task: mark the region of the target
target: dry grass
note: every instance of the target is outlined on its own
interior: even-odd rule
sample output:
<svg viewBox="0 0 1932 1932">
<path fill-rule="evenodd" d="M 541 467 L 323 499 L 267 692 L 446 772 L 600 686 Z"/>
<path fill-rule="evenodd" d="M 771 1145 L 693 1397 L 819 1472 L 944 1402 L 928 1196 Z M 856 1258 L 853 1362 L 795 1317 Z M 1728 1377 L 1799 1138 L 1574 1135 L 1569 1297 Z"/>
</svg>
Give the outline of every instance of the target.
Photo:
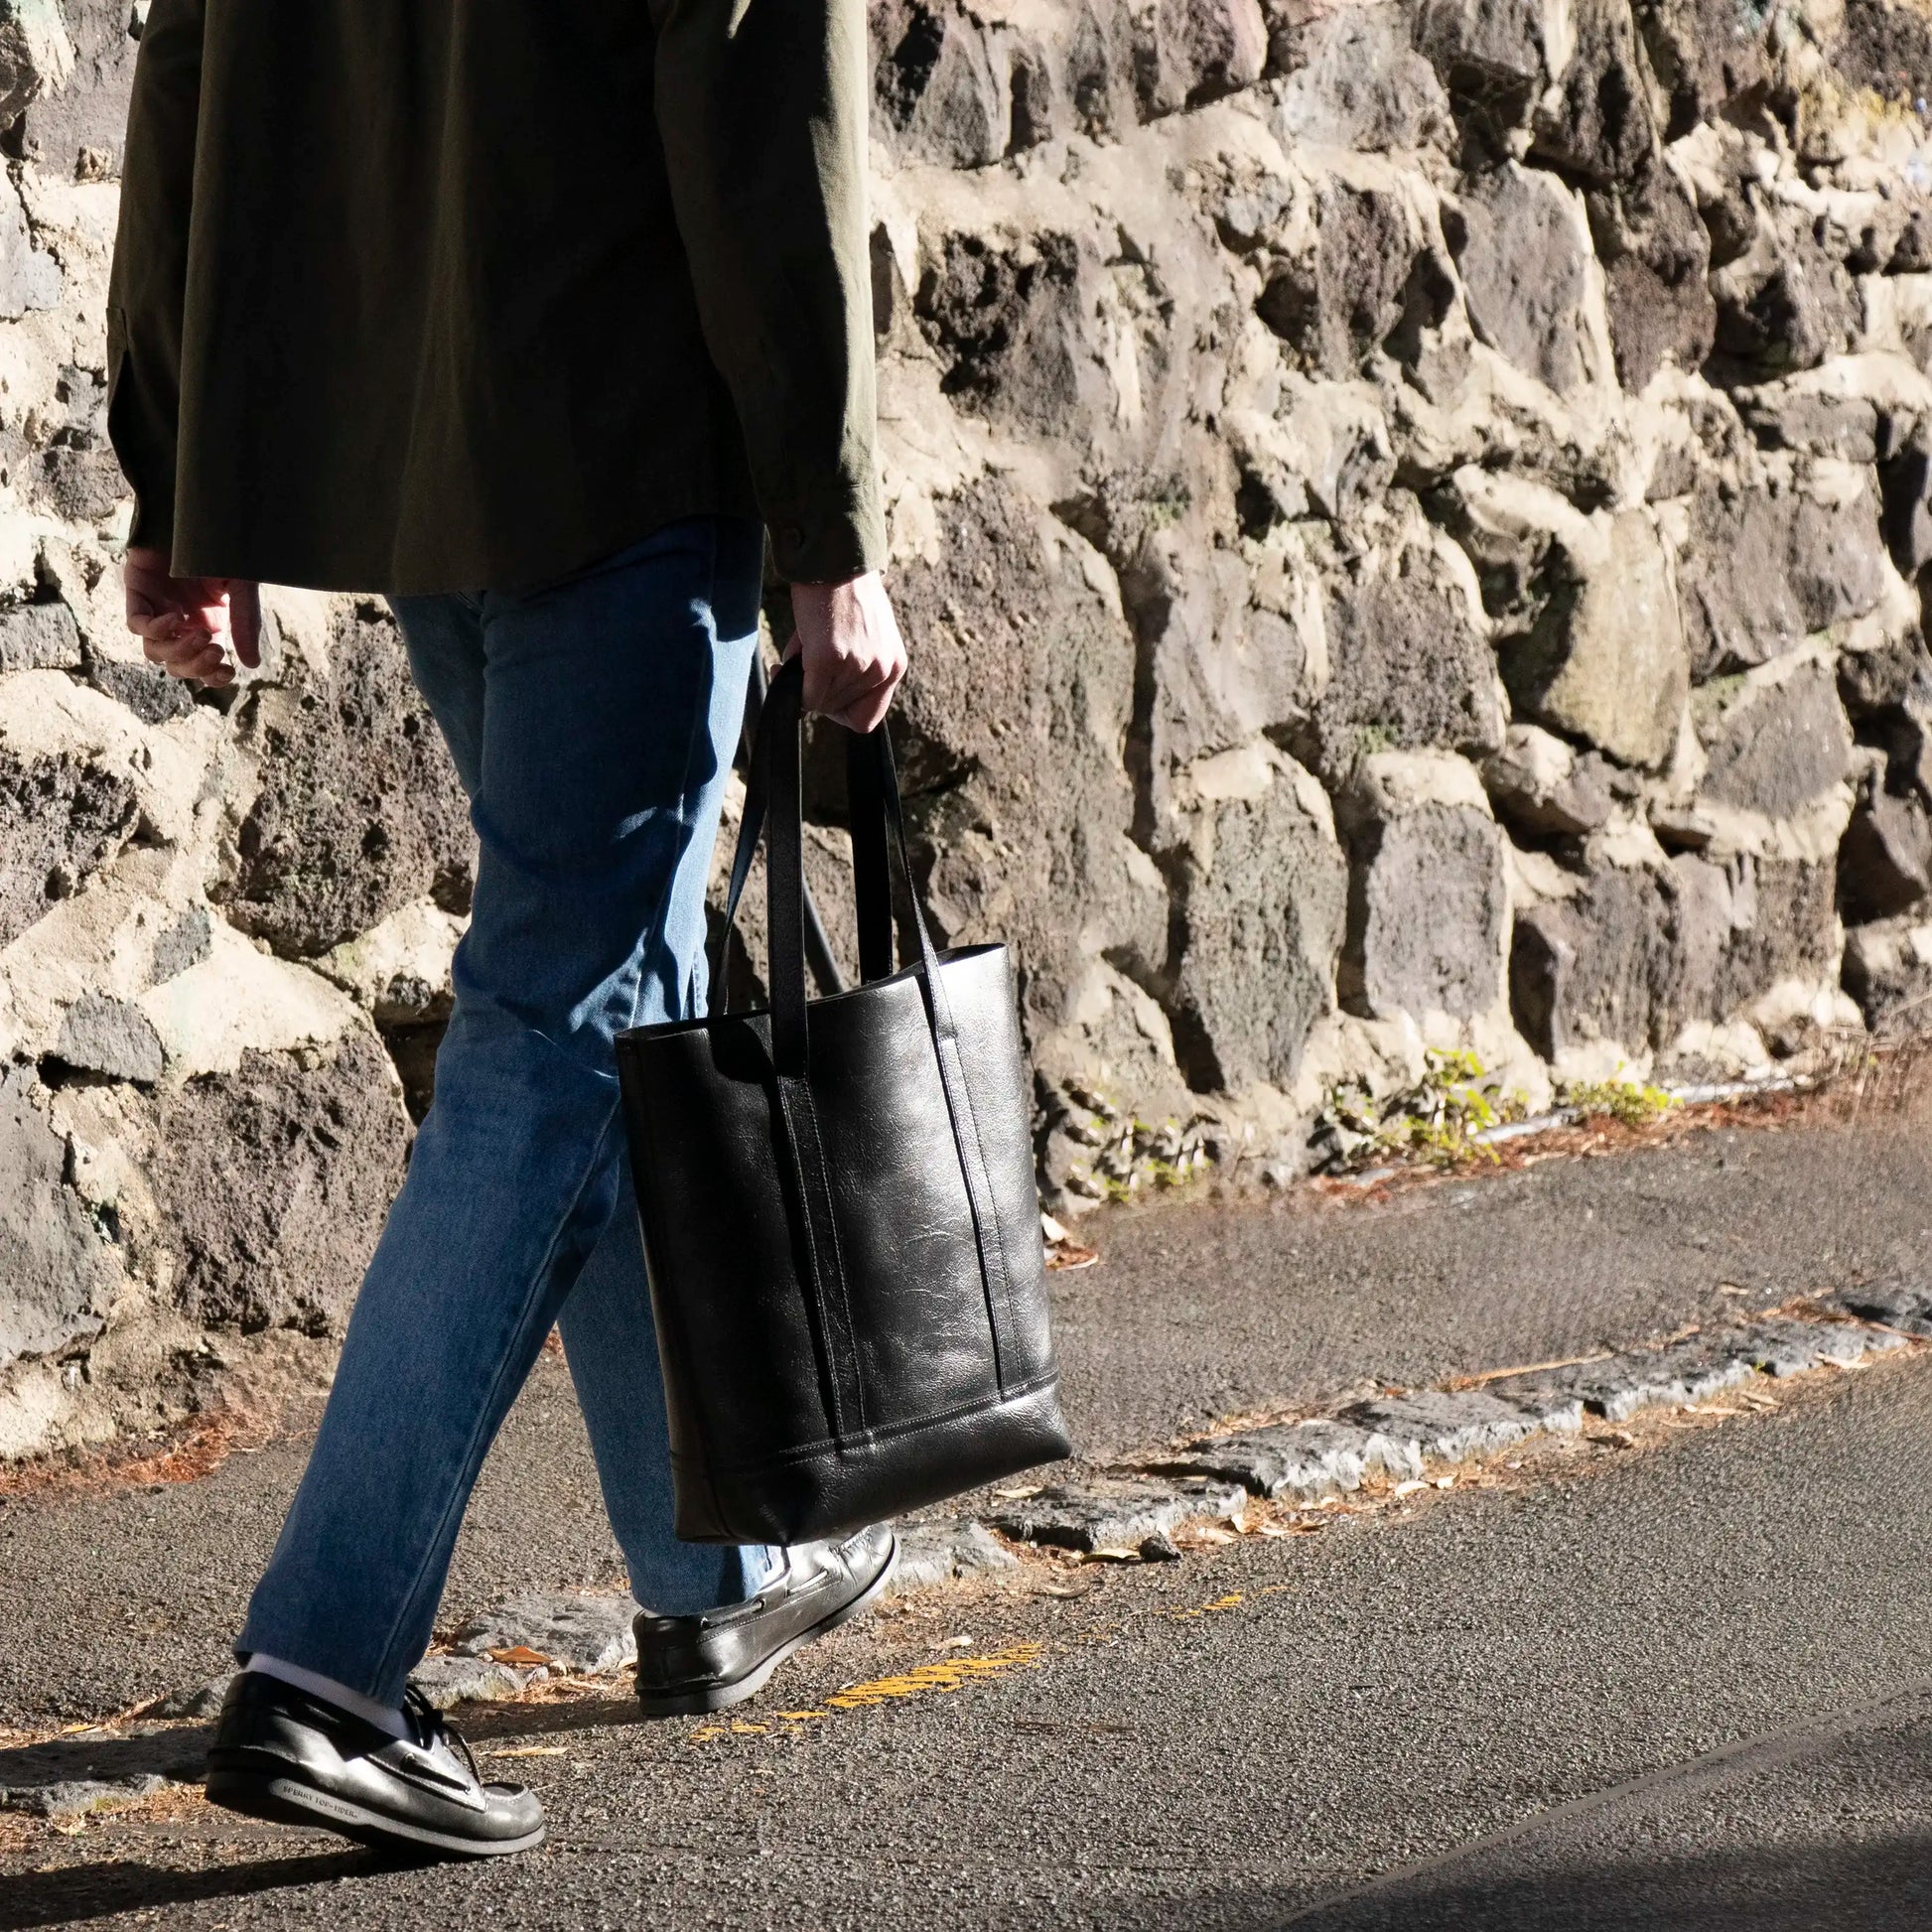
<svg viewBox="0 0 1932 1932">
<path fill-rule="evenodd" d="M 181 1423 L 145 1443 L 122 1445 L 63 1457 L 51 1457 L 0 1468 L 0 1497 L 53 1494 L 67 1496 L 193 1480 L 209 1473 L 234 1453 L 251 1453 L 266 1446 L 276 1432 L 273 1422 L 246 1410 L 224 1409 Z"/>
</svg>

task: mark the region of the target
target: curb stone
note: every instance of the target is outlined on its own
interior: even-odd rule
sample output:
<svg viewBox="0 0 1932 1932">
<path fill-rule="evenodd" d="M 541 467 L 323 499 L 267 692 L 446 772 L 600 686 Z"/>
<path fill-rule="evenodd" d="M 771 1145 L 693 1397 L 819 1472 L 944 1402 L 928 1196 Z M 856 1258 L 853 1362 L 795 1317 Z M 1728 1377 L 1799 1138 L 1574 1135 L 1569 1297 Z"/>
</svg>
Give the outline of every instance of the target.
<svg viewBox="0 0 1932 1932">
<path fill-rule="evenodd" d="M 17 1812 L 57 1822 L 121 1808 L 166 1790 L 181 1788 L 180 1782 L 149 1771 L 121 1778 L 65 1780 L 45 1785 L 0 1786 L 0 1810 Z"/>
<path fill-rule="evenodd" d="M 1857 1328 L 1847 1324 L 1804 1322 L 1788 1318 L 1772 1318 L 1753 1325 L 1743 1338 L 1752 1367 L 1776 1379 L 1808 1371 L 1829 1362 L 1843 1365 L 1860 1360 L 1866 1353 L 1886 1352 L 1904 1345 L 1899 1338 L 1877 1330 Z"/>
<path fill-rule="evenodd" d="M 1932 1338 L 1932 1285 L 1895 1282 L 1844 1291 L 1833 1299 L 1833 1305 L 1858 1318 L 1879 1322 L 1906 1335 Z"/>
<path fill-rule="evenodd" d="M 904 1524 L 898 1527 L 899 1561 L 888 1592 L 894 1594 L 1018 1566 L 1020 1559 L 994 1536 L 985 1524 L 969 1517 Z"/>
<path fill-rule="evenodd" d="M 1504 1378 L 1492 1385 L 1498 1398 L 1506 1403 L 1523 1402 L 1526 1415 L 1536 1402 L 1580 1402 L 1584 1410 L 1612 1423 L 1619 1423 L 1650 1407 L 1689 1407 L 1748 1378 L 1754 1370 L 1748 1360 L 1702 1337 L 1653 1350 L 1617 1354 L 1592 1363 L 1542 1373 L 1522 1380 Z"/>
<path fill-rule="evenodd" d="M 1138 1545 L 1190 1523 L 1213 1519 L 1238 1520 L 1246 1497 L 1245 1487 L 1184 1479 L 1177 1485 L 1140 1477 L 1102 1476 L 1086 1483 L 1047 1485 L 1036 1494 L 985 1519 L 989 1527 L 1015 1540 L 1069 1549 L 1083 1554 Z"/>
<path fill-rule="evenodd" d="M 1537 1425 L 1509 1403 L 1484 1393 L 1425 1390 L 1410 1395 L 1369 1399 L 1342 1410 L 1341 1419 L 1411 1449 L 1419 1466 L 1411 1473 L 1420 1476 L 1422 1460 L 1462 1460 L 1513 1445 L 1534 1432 Z"/>
<path fill-rule="evenodd" d="M 1413 1447 L 1345 1421 L 1316 1419 L 1266 1426 L 1227 1437 L 1198 1439 L 1176 1453 L 1149 1459 L 1139 1466 L 1156 1473 L 1238 1482 L 1255 1495 L 1273 1499 L 1292 1494 L 1310 1499 L 1354 1492 L 1372 1472 L 1407 1475 L 1421 1471 Z"/>
<path fill-rule="evenodd" d="M 434 1709 L 444 1712 L 463 1702 L 500 1702 L 514 1699 L 529 1685 L 536 1672 L 517 1670 L 489 1659 L 438 1654 L 425 1657 L 410 1674 L 410 1684 L 424 1695 Z"/>
<path fill-rule="evenodd" d="M 216 1718 L 219 1713 L 228 1689 L 237 1673 L 229 1672 L 199 1686 L 167 1695 L 144 1708 L 140 1715 L 146 1718 L 173 1720 Z"/>
<path fill-rule="evenodd" d="M 503 1600 L 456 1632 L 451 1648 L 463 1659 L 488 1659 L 492 1652 L 521 1649 L 536 1652 L 553 1668 L 568 1674 L 604 1675 L 614 1673 L 636 1661 L 632 1621 L 639 1607 L 631 1596 L 578 1592 L 525 1591 Z"/>
</svg>

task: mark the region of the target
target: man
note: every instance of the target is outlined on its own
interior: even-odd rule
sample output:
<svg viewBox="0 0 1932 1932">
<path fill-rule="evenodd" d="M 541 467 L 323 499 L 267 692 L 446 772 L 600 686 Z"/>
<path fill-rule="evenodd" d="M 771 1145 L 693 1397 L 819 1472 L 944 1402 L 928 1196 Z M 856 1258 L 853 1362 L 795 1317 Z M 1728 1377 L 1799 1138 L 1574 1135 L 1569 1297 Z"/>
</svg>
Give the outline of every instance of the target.
<svg viewBox="0 0 1932 1932">
<path fill-rule="evenodd" d="M 488 1785 L 405 1680 L 428 1643 L 458 1524 L 485 1450 L 553 1322 L 558 1322 L 638 1600 L 639 1696 L 651 1715 L 719 1709 L 758 1690 L 782 1658 L 883 1589 L 895 1552 L 886 1530 L 792 1551 L 682 1546 L 672 1538 L 661 1390 L 611 1050 L 619 1029 L 702 1010 L 705 882 L 756 635 L 765 534 L 790 594 L 808 706 L 863 731 L 884 717 L 905 658 L 884 587 L 865 220 L 866 37 L 862 0 L 153 0 L 138 59 L 110 311 L 110 430 L 138 501 L 126 568 L 128 620 L 154 662 L 209 687 L 258 662 L 259 581 L 386 593 L 475 811 L 481 865 L 433 1105 L 357 1303 L 312 1460 L 235 1648 L 242 1663 L 210 1752 L 209 1797 L 248 1813 L 455 1855 L 513 1852 L 541 1841 L 541 1808 L 516 1786 Z"/>
</svg>

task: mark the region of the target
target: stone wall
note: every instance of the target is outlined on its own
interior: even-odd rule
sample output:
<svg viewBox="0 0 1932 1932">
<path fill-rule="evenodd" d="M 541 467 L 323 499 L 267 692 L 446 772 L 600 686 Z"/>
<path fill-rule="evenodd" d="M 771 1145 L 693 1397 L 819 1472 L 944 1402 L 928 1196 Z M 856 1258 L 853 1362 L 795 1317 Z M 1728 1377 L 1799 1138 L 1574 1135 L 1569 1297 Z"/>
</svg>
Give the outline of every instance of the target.
<svg viewBox="0 0 1932 1932">
<path fill-rule="evenodd" d="M 1465 1046 L 1534 1105 L 1567 1077 L 1748 1069 L 1811 1050 L 1834 1030 L 1904 1028 L 1932 999 L 1932 690 L 1918 593 L 1932 542 L 1932 8 L 1902 0 L 878 0 L 873 271 L 896 588 L 916 660 L 899 722 L 925 890 L 947 936 L 1013 940 L 1038 1077 L 1041 1169 L 1056 1206 L 1089 1202 L 1135 1164 L 1203 1150 L 1230 1173 L 1279 1179 L 1307 1164 L 1311 1119 L 1335 1082 L 1405 1086 L 1431 1046 Z M 127 513 L 103 430 L 102 301 L 139 0 L 0 0 L 0 1457 L 79 1445 L 324 1368 L 424 1102 L 471 867 L 464 806 L 379 605 L 276 591 L 263 672 L 200 700 L 152 675 L 120 625 L 115 560 Z M 813 757 L 814 865 L 837 924 L 837 762 Z"/>
</svg>

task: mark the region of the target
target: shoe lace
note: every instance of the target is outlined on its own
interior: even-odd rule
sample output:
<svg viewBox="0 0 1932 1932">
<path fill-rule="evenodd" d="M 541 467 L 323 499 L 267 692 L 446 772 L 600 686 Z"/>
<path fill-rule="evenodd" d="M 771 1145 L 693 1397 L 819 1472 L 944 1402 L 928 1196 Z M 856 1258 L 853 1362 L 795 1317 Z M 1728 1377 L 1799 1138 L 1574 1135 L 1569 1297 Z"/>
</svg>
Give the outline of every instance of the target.
<svg viewBox="0 0 1932 1932">
<path fill-rule="evenodd" d="M 405 1690 L 403 1706 L 424 1748 L 432 1748 L 438 1740 L 448 1744 L 465 1762 L 473 1779 L 481 1786 L 483 1782 L 480 1768 L 471 1747 L 463 1734 L 450 1726 L 443 1715 L 417 1686 L 411 1685 Z"/>
</svg>

